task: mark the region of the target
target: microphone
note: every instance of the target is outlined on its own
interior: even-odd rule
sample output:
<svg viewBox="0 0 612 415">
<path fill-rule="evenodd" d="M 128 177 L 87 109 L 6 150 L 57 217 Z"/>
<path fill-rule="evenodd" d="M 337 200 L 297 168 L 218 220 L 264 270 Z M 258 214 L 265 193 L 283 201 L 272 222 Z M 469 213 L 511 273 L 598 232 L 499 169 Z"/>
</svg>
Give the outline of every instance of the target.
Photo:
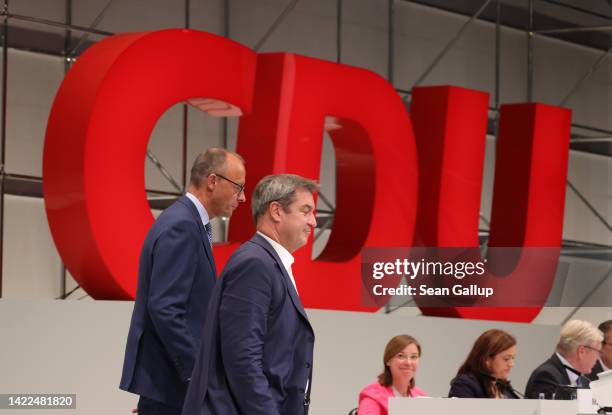
<svg viewBox="0 0 612 415">
<path fill-rule="evenodd" d="M 510 381 L 504 381 L 496 378 L 495 382 L 498 387 L 510 389 L 512 392 L 521 398 L 525 399 L 525 395 L 517 390 L 511 385 Z"/>
<path fill-rule="evenodd" d="M 578 387 L 569 385 L 566 385 L 550 381 L 546 380 L 537 380 L 533 382 L 537 384 L 545 384 L 555 386 L 560 388 L 577 389 L 578 389 Z"/>
<path fill-rule="evenodd" d="M 546 380 L 536 380 L 533 384 L 544 384 L 548 385 L 555 386 L 556 389 L 553 393 L 552 399 L 567 400 L 572 400 L 576 399 L 576 390 L 581 388 L 576 386 L 566 385 Z M 563 392 L 563 394 L 557 393 L 558 392 Z"/>
<path fill-rule="evenodd" d="M 590 384 L 590 379 L 589 379 L 583 374 L 577 370 L 567 365 L 563 364 L 563 367 L 567 370 L 573 373 L 578 376 L 577 381 L 577 385 L 579 381 L 582 384 L 577 386 L 579 387 L 577 388 L 588 389 Z"/>
</svg>

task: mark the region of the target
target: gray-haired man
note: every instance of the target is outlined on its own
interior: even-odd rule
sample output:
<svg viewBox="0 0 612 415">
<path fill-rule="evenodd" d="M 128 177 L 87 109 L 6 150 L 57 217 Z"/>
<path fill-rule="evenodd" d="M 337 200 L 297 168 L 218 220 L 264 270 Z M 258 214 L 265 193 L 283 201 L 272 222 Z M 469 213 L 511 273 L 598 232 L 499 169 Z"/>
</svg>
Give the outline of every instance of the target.
<svg viewBox="0 0 612 415">
<path fill-rule="evenodd" d="M 566 386 L 575 387 L 588 387 L 589 380 L 585 375 L 589 374 L 601 353 L 601 343 L 603 339 L 602 333 L 593 325 L 589 322 L 581 320 L 569 320 L 561 329 L 560 337 L 555 352 L 551 357 L 532 372 L 526 387 L 525 397 L 531 399 L 537 399 L 541 397 L 548 399 L 567 399 L 569 390 Z"/>
<path fill-rule="evenodd" d="M 603 333 L 603 338 L 601 352 L 598 360 L 592 370 L 589 376 L 589 379 L 594 380 L 598 379 L 598 374 L 612 369 L 612 319 L 602 322 L 597 328 Z"/>
<path fill-rule="evenodd" d="M 318 189 L 316 183 L 295 175 L 284 174 L 264 177 L 257 185 L 253 194 L 252 207 L 257 233 L 234 253 L 228 262 L 213 293 L 203 336 L 205 340 L 193 372 L 183 411 L 184 415 L 206 414 L 225 415 L 299 415 L 307 413 L 313 354 L 314 334 L 299 297 L 292 272 L 293 252 L 305 244 L 315 224 L 313 193 Z"/>
</svg>

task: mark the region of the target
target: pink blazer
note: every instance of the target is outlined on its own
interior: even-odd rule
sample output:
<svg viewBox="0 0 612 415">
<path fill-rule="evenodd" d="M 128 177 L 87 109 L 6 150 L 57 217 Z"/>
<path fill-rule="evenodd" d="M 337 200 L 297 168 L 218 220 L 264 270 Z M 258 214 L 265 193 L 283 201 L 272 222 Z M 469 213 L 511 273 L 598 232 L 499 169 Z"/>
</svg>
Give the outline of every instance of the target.
<svg viewBox="0 0 612 415">
<path fill-rule="evenodd" d="M 388 415 L 388 399 L 394 396 L 391 385 L 387 387 L 380 385 L 377 381 L 368 385 L 362 389 L 359 395 L 359 400 L 358 415 Z M 410 397 L 427 396 L 425 392 L 416 386 L 411 389 Z"/>
</svg>

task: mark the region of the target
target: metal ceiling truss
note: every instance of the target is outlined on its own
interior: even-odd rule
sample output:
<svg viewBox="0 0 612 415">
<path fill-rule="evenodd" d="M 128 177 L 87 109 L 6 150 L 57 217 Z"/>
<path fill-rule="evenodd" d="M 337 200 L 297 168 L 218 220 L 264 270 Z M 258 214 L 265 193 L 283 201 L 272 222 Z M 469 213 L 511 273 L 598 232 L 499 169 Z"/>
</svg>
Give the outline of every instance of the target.
<svg viewBox="0 0 612 415">
<path fill-rule="evenodd" d="M 66 59 L 66 71 L 82 51 L 92 44 L 89 40 L 90 35 L 109 36 L 114 34 L 97 28 L 115 1 L 109 0 L 87 27 L 72 24 L 72 0 L 66 1 L 66 22 L 59 22 L 32 16 L 9 13 L 9 0 L 2 0 L 0 18 L 2 22 L 2 62 L 3 74 L 1 84 L 2 120 L 0 124 L 0 298 L 2 294 L 2 239 L 5 194 L 20 194 L 19 183 L 29 185 L 31 190 L 26 195 L 38 197 L 42 196 L 41 185 L 42 178 L 8 173 L 4 169 L 6 158 L 6 134 L 8 49 L 14 47 L 9 42 L 9 24 L 11 20 L 31 23 L 48 27 L 65 29 L 63 51 L 39 50 L 34 47 L 15 47 L 20 49 L 59 56 Z M 182 176 L 179 184 L 151 151 L 146 155 L 177 192 L 169 192 L 147 189 L 153 207 L 164 207 L 185 190 L 187 179 L 188 109 L 184 103 L 182 125 Z M 607 31 L 612 29 L 612 25 L 604 25 L 538 30 L 533 26 L 534 0 L 528 0 L 529 17 L 525 31 L 527 42 L 526 94 L 529 101 L 533 101 L 534 36 L 549 36 L 567 33 L 589 31 Z M 495 84 L 494 88 L 493 131 L 489 131 L 495 136 L 500 102 L 500 37 L 504 0 L 495 0 Z M 420 85 L 471 25 L 491 4 L 493 0 L 483 0 L 479 6 L 417 79 L 413 86 Z M 388 65 L 387 76 L 390 83 L 394 84 L 395 52 L 395 8 L 399 0 L 388 0 Z M 605 142 L 612 140 L 612 131 L 572 123 L 573 129 L 599 134 L 595 136 L 576 134 L 572 136 L 572 143 Z M 296 7 L 300 0 L 289 0 L 281 12 L 253 47 L 258 51 Z M 569 91 L 560 104 L 565 104 L 608 57 L 612 49 L 612 44 Z M 336 62 L 342 62 L 342 24 L 343 0 L 336 0 Z M 327 205 L 328 210 L 320 210 L 321 227 L 315 239 L 319 238 L 324 231 L 331 228 L 335 206 L 321 193 L 318 198 Z M 569 180 L 568 186 L 607 229 L 612 231 L 612 227 Z M 224 20 L 223 35 L 231 38 L 231 0 L 223 0 Z M 184 0 L 184 28 L 190 28 L 190 0 Z M 588 249 L 603 251 L 605 255 L 612 256 L 612 247 L 583 244 Z M 553 0 L 538 0 L 561 7 L 577 9 L 584 13 L 588 11 Z M 227 148 L 228 139 L 228 122 L 224 119 L 221 133 L 223 142 Z M 410 90 L 396 88 L 397 92 L 409 100 Z M 66 298 L 65 270 L 63 270 L 62 298 Z M 72 47 L 72 32 L 80 33 L 78 40 Z M 162 204 L 156 204 L 156 196 L 166 197 Z M 424 4 L 421 0 L 401 0 L 405 2 Z M 598 16 L 607 19 L 612 23 L 610 16 Z M 481 218 L 486 225 L 487 220 L 481 213 Z"/>
</svg>

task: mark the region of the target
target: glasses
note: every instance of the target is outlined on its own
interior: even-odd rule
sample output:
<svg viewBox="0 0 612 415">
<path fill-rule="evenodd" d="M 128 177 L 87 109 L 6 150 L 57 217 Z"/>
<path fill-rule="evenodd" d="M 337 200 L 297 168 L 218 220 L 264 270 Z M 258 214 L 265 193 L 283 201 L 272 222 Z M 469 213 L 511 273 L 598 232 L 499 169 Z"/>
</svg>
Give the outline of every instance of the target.
<svg viewBox="0 0 612 415">
<path fill-rule="evenodd" d="M 415 361 L 419 359 L 419 355 L 415 354 L 407 355 L 403 353 L 399 352 L 401 353 L 396 354 L 394 357 L 401 361 L 403 361 L 410 360 Z"/>
<path fill-rule="evenodd" d="M 244 192 L 245 190 L 245 184 L 241 184 L 237 183 L 226 177 L 222 175 L 217 173 L 212 173 L 219 177 L 229 182 L 234 185 L 237 190 L 237 194 L 240 194 Z"/>
<path fill-rule="evenodd" d="M 596 352 L 600 355 L 601 355 L 602 351 L 603 350 L 597 349 L 596 348 L 586 345 L 582 345 L 586 348 Z"/>
</svg>

